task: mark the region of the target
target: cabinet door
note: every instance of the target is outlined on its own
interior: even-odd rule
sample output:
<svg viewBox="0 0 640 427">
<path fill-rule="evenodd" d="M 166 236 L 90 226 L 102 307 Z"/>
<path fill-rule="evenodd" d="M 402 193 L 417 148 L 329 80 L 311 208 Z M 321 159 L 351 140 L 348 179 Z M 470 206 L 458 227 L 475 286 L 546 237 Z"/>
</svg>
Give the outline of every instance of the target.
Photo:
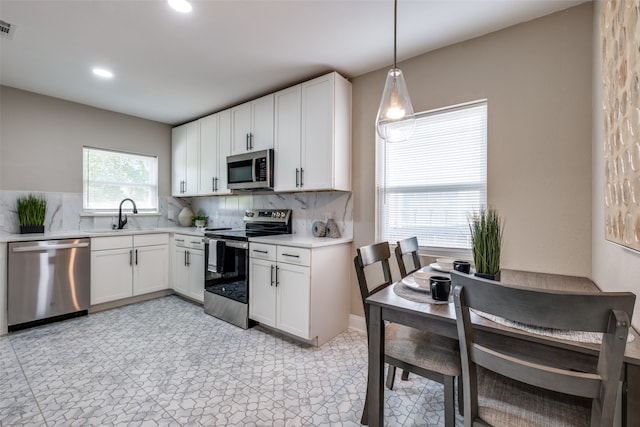
<svg viewBox="0 0 640 427">
<path fill-rule="evenodd" d="M 187 141 L 186 143 L 187 132 L 186 124 L 172 129 L 172 196 L 181 196 L 183 189 L 183 183 L 186 178 L 186 157 Z"/>
<path fill-rule="evenodd" d="M 198 194 L 202 195 L 215 194 L 215 179 L 218 174 L 218 156 L 217 152 L 218 146 L 218 123 L 219 117 L 215 114 L 200 119 L 200 161 Z"/>
<path fill-rule="evenodd" d="M 153 246 L 147 246 L 134 248 L 134 262 L 133 295 L 139 295 L 169 288 L 168 277 L 169 249 L 168 245 L 157 245 Z"/>
<path fill-rule="evenodd" d="M 204 252 L 200 250 L 189 249 L 187 258 L 188 264 L 188 296 L 200 302 L 204 302 L 204 270 L 205 266 L 204 261 Z"/>
<path fill-rule="evenodd" d="M 227 158 L 231 153 L 231 140 L 232 136 L 231 125 L 231 110 L 225 110 L 217 114 L 219 115 L 218 127 L 218 150 L 217 157 L 218 165 L 216 179 L 216 194 L 229 194 L 232 192 L 227 187 Z"/>
<path fill-rule="evenodd" d="M 132 272 L 133 252 L 131 248 L 125 249 L 114 249 L 91 252 L 91 295 L 90 299 L 91 305 L 103 303 L 133 296 L 133 276 Z"/>
<path fill-rule="evenodd" d="M 307 190 L 324 190 L 333 188 L 334 156 L 334 84 L 333 73 L 302 84 L 302 189 Z"/>
<path fill-rule="evenodd" d="M 184 195 L 197 195 L 198 191 L 199 169 L 200 122 L 196 121 L 187 124 L 186 149 L 186 170 L 184 190 Z"/>
<path fill-rule="evenodd" d="M 176 291 L 186 296 L 189 294 L 189 270 L 187 266 L 186 253 L 187 249 L 181 247 L 177 247 L 174 249 L 173 266 L 173 273 L 172 288 Z"/>
<path fill-rule="evenodd" d="M 301 84 L 275 93 L 275 121 L 274 162 L 275 166 L 274 173 L 274 191 L 295 191 L 299 185 L 300 171 L 301 121 Z"/>
<path fill-rule="evenodd" d="M 271 279 L 275 279 L 274 273 L 275 263 L 269 261 L 257 259 L 250 259 L 249 264 L 249 312 L 249 317 L 254 320 L 269 326 L 276 327 L 276 289 Z"/>
<path fill-rule="evenodd" d="M 251 103 L 245 103 L 233 108 L 231 111 L 232 119 L 232 145 L 231 150 L 232 154 L 239 154 L 249 152 L 249 143 L 248 138 L 252 131 L 251 126 Z"/>
<path fill-rule="evenodd" d="M 277 320 L 276 327 L 281 330 L 306 339 L 310 339 L 310 272 L 309 267 L 288 264 L 282 263 L 278 263 L 277 278 Z"/>
<path fill-rule="evenodd" d="M 252 137 L 250 143 L 250 151 L 256 151 L 274 148 L 274 95 L 270 94 L 251 102 L 252 108 Z"/>
</svg>

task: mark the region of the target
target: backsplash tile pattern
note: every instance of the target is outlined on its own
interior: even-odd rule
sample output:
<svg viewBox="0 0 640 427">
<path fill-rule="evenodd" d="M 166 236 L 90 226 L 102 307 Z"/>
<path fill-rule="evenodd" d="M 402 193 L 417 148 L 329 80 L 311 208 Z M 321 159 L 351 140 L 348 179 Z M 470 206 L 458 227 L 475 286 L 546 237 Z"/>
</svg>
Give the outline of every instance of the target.
<svg viewBox="0 0 640 427">
<path fill-rule="evenodd" d="M 178 226 L 177 216 L 184 206 L 190 206 L 194 213 L 209 215 L 208 227 L 220 227 L 243 228 L 243 216 L 246 209 L 255 208 L 269 208 L 292 209 L 294 233 L 304 236 L 311 236 L 312 222 L 333 219 L 338 225 L 342 236 L 353 237 L 352 192 L 310 192 L 308 193 L 282 194 L 271 193 L 267 194 L 250 193 L 226 196 L 184 198 L 160 197 L 159 205 L 160 215 L 132 215 L 128 204 L 125 210 L 128 215 L 128 227 L 136 229 Z M 48 204 L 45 225 L 46 232 L 66 232 L 110 229 L 112 224 L 117 223 L 117 215 L 107 216 L 90 216 L 82 215 L 82 193 L 9 191 L 4 190 L 0 192 L 0 215 L 4 217 L 0 228 L 0 232 L 11 233 L 19 233 L 19 227 L 15 205 L 18 197 L 31 193 L 44 196 Z"/>
</svg>

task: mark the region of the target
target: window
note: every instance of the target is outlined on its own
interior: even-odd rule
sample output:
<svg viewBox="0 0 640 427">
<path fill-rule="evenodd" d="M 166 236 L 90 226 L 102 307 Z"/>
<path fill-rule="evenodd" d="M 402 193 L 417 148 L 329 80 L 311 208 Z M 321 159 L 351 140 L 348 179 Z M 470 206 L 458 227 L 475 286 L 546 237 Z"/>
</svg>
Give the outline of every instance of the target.
<svg viewBox="0 0 640 427">
<path fill-rule="evenodd" d="M 392 242 L 417 235 L 420 247 L 444 248 L 442 252 L 458 249 L 470 249 L 471 245 L 468 224 L 468 214 L 486 205 L 486 177 L 487 101 L 482 101 L 423 113 L 416 115 L 416 128 L 409 141 L 397 143 L 384 143 L 383 139 L 376 142 L 377 239 Z"/>
<path fill-rule="evenodd" d="M 157 157 L 84 147 L 83 152 L 83 207 L 84 211 L 101 212 L 112 212 L 117 211 L 121 201 L 126 198 L 134 199 L 139 212 L 158 212 L 158 176 Z"/>
</svg>

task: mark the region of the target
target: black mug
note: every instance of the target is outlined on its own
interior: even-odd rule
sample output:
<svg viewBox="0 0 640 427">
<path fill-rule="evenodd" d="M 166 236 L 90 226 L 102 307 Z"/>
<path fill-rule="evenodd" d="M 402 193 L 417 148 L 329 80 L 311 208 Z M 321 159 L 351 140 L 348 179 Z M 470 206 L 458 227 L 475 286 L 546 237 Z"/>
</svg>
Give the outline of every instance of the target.
<svg viewBox="0 0 640 427">
<path fill-rule="evenodd" d="M 448 301 L 451 288 L 451 279 L 447 277 L 441 276 L 432 276 L 430 279 L 431 295 L 433 300 L 438 301 Z"/>
<path fill-rule="evenodd" d="M 470 262 L 466 261 L 462 261 L 458 260 L 459 261 L 454 261 L 453 266 L 454 270 L 462 273 L 469 274 L 470 272 L 470 266 L 471 268 Z"/>
</svg>

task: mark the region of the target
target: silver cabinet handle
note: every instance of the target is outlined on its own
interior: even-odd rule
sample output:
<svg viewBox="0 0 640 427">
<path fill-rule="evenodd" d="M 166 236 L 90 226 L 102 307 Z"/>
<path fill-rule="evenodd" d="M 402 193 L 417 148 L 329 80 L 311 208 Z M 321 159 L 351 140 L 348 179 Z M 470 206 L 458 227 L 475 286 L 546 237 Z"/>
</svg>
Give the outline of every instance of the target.
<svg viewBox="0 0 640 427">
<path fill-rule="evenodd" d="M 184 265 L 187 266 L 188 266 L 187 255 L 188 251 L 185 250 L 184 255 Z"/>
<path fill-rule="evenodd" d="M 275 266 L 273 265 L 271 265 L 271 271 L 270 280 L 271 278 L 270 286 L 273 286 L 274 284 L 274 272 Z"/>
<path fill-rule="evenodd" d="M 303 168 L 300 168 L 300 187 L 303 187 L 304 185 L 303 178 L 304 180 L 304 172 Z"/>
<path fill-rule="evenodd" d="M 283 253 L 282 256 L 290 257 L 299 258 L 300 258 L 300 256 L 296 254 L 291 254 Z"/>
<path fill-rule="evenodd" d="M 53 244 L 34 246 L 16 247 L 11 250 L 15 253 L 26 252 L 31 252 L 48 250 L 67 249 L 88 247 L 90 243 L 78 243 L 76 244 Z"/>
<path fill-rule="evenodd" d="M 277 287 L 279 283 L 278 273 L 280 268 L 277 266 L 275 267 L 276 273 L 276 284 L 275 286 Z"/>
<path fill-rule="evenodd" d="M 131 267 L 133 264 L 133 250 L 130 250 L 129 253 L 130 257 L 129 255 L 129 263 Z"/>
<path fill-rule="evenodd" d="M 268 254 L 268 251 L 263 250 L 253 249 L 253 252 L 255 252 L 263 254 Z"/>
<path fill-rule="evenodd" d="M 135 253 L 135 265 L 138 265 L 138 251 L 136 248 Z"/>
<path fill-rule="evenodd" d="M 212 177 L 212 192 L 215 192 L 216 191 L 215 184 L 215 177 Z"/>
<path fill-rule="evenodd" d="M 249 135 L 249 149 L 253 149 L 254 146 L 253 141 L 254 136 L 251 132 Z"/>
<path fill-rule="evenodd" d="M 299 170 L 300 169 L 296 168 L 296 187 L 299 187 Z"/>
<path fill-rule="evenodd" d="M 246 150 L 249 151 L 250 149 L 249 141 L 250 135 L 248 132 L 246 135 Z"/>
</svg>

